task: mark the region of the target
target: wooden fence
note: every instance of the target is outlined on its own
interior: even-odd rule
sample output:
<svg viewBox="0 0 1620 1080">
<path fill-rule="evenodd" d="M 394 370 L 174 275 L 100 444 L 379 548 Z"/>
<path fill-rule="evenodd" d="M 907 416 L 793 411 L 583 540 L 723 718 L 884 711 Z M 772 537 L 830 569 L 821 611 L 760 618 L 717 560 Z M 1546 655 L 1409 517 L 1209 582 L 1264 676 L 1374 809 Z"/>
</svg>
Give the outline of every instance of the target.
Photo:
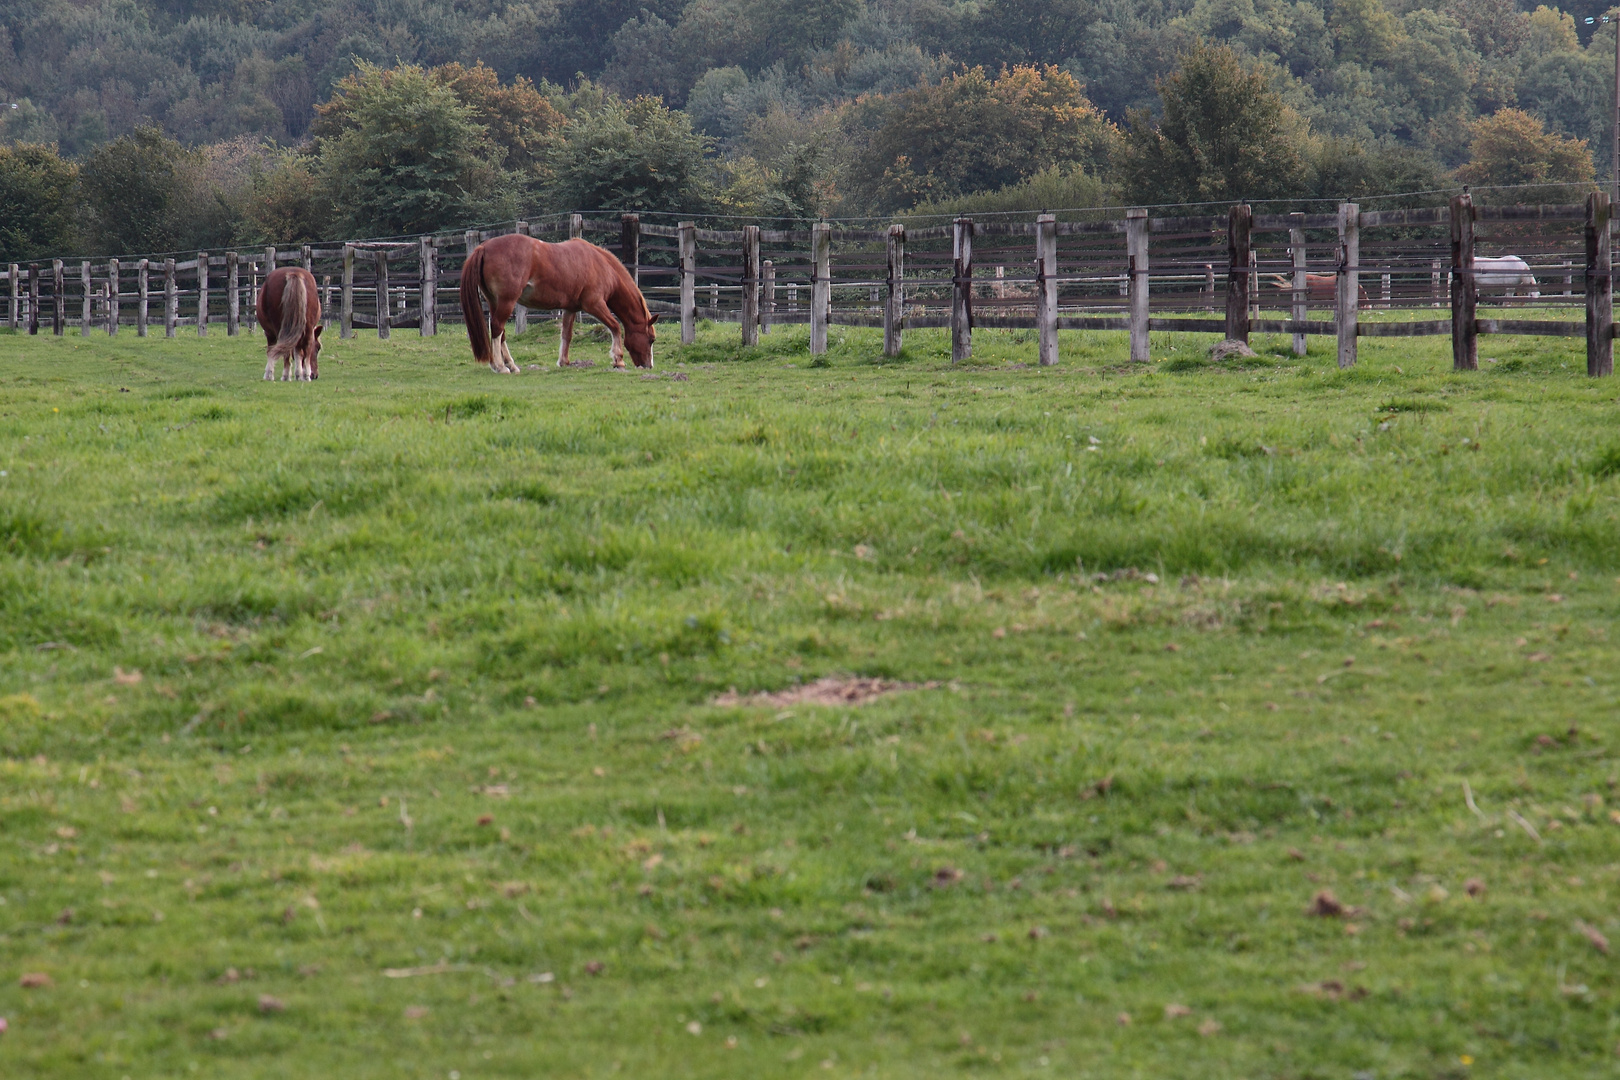
<svg viewBox="0 0 1620 1080">
<path fill-rule="evenodd" d="M 653 310 L 677 315 L 681 342 L 693 341 L 697 320 L 737 321 L 745 345 L 780 325 L 809 323 L 809 352 L 826 352 L 829 326 L 882 327 L 885 355 L 899 355 L 907 328 L 949 327 L 954 361 L 968 359 L 975 328 L 1034 330 L 1041 364 L 1058 363 L 1060 330 L 1120 331 L 1128 336 L 1131 360 L 1146 361 L 1150 333 L 1214 333 L 1245 342 L 1252 333 L 1288 334 L 1301 355 L 1311 334 L 1335 337 L 1340 367 L 1354 365 L 1360 337 L 1451 335 L 1455 368 L 1474 370 L 1482 333 L 1586 337 L 1589 375 L 1611 374 L 1614 337 L 1610 199 L 1594 192 L 1583 205 L 1479 206 L 1465 193 L 1443 207 L 1374 211 L 1343 203 L 1334 214 L 1258 214 L 1239 204 L 1222 216 L 1156 216 L 1131 208 L 1112 220 L 1072 223 L 1044 214 L 1032 222 L 955 220 L 950 225 L 861 229 L 819 223 L 803 230 L 721 229 L 643 224 L 637 215 L 593 220 L 576 213 L 499 230 L 260 252 L 200 252 L 191 259 L 152 258 L 11 265 L 0 273 L 11 328 L 118 332 L 131 324 L 140 337 L 159 327 L 172 338 L 183 325 L 203 334 L 221 323 L 229 336 L 252 329 L 259 285 L 271 267 L 300 263 L 316 276 L 327 318 L 346 339 L 363 327 L 386 339 L 398 327 L 435 335 L 441 322 L 460 322 L 458 279 L 467 253 L 494 234 L 513 231 L 551 240 L 584 236 L 614 250 L 636 277 Z M 1532 283 L 1477 260 L 1506 254 L 1525 260 Z M 552 314 L 517 310 L 516 331 Z"/>
</svg>

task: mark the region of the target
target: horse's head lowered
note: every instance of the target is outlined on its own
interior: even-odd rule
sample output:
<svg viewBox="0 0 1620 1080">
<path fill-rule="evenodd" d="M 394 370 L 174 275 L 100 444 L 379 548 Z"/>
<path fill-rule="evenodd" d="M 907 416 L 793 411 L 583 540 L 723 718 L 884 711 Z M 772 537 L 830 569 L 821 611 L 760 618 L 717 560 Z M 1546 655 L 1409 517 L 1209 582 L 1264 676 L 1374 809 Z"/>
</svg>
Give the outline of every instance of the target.
<svg viewBox="0 0 1620 1080">
<path fill-rule="evenodd" d="M 656 333 L 654 324 L 658 321 L 659 314 L 648 314 L 644 322 L 639 325 L 634 324 L 628 319 L 624 320 L 624 347 L 636 367 L 650 369 L 654 366 L 653 349 Z"/>
</svg>

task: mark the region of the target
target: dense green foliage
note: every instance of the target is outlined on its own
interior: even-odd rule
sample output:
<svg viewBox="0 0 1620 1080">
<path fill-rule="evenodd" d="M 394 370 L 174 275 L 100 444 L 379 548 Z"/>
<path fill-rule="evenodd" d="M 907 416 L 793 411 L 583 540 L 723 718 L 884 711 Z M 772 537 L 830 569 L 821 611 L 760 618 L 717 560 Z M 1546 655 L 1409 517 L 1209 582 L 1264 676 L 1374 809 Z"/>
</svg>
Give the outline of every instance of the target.
<svg viewBox="0 0 1620 1080">
<path fill-rule="evenodd" d="M 1620 479 L 1611 385 L 1583 377 L 1579 341 L 1493 338 L 1481 372 L 1453 375 L 1444 340 L 1367 339 L 1359 368 L 1341 373 L 1328 347 L 1296 360 L 1272 338 L 1244 368 L 1211 368 L 1188 337 L 1154 341 L 1155 364 L 1129 365 L 1120 335 L 1064 333 L 1062 365 L 1037 369 L 1030 335 L 979 331 L 974 364 L 950 368 L 944 332 L 909 332 L 903 359 L 881 361 L 876 331 L 834 330 L 829 368 L 808 368 L 802 327 L 739 352 L 734 325 L 658 353 L 660 379 L 606 371 L 600 342 L 579 345 L 597 367 L 557 371 L 549 327 L 512 342 L 526 374 L 499 378 L 471 364 L 462 338 L 330 341 L 318 384 L 261 383 L 262 340 L 0 336 L 0 1004 L 6 1078 L 114 1077 L 997 1076 L 1568 1078 L 1601 1076 L 1613 1061 L 1617 871 L 1614 618 Z M 925 684 L 862 706 L 715 702 L 846 673 Z"/>
<path fill-rule="evenodd" d="M 841 0 L 785 5 L 764 0 L 551 0 L 535 3 L 369 0 L 255 4 L 184 0 L 14 1 L 0 5 L 0 97 L 27 105 L 7 125 L 12 139 L 59 142 L 75 155 L 151 121 L 190 145 L 248 133 L 283 141 L 300 139 L 313 121 L 313 109 L 360 60 L 378 64 L 484 61 L 503 77 L 567 84 L 583 73 L 628 96 L 653 93 L 677 108 L 716 69 L 734 68 L 749 79 L 751 107 L 761 112 L 774 102 L 800 111 L 937 78 L 945 65 L 1060 64 L 1117 123 L 1131 107 L 1155 106 L 1154 81 L 1175 69 L 1178 56 L 1200 40 L 1229 45 L 1264 65 L 1291 105 L 1324 134 L 1421 146 L 1456 166 L 1466 153 L 1466 121 L 1517 104 L 1565 135 L 1589 139 L 1600 161 L 1606 160 L 1612 37 L 1573 20 L 1601 11 L 1588 0 L 1575 0 L 1565 12 L 1502 0 L 1295 0 Z"/>
<path fill-rule="evenodd" d="M 499 165 L 504 155 L 452 88 L 438 83 L 419 67 L 403 66 L 386 71 L 364 64 L 356 75 L 341 83 L 329 111 L 322 113 L 315 157 L 320 183 L 333 210 L 332 227 L 344 235 L 411 234 L 445 229 L 458 223 L 510 216 L 516 205 Z"/>
<path fill-rule="evenodd" d="M 918 202 L 994 190 L 1016 184 L 1043 170 L 1076 164 L 1098 171 L 1107 165 L 1115 140 L 1115 129 L 1090 102 L 1073 76 L 1058 68 L 1019 67 L 992 78 L 979 67 L 907 93 L 894 107 L 884 110 L 881 126 L 872 134 L 857 167 L 857 180 L 871 190 L 881 206 L 910 206 Z"/>
<path fill-rule="evenodd" d="M 683 113 L 672 111 L 648 96 L 628 102 L 588 89 L 567 102 L 568 116 L 567 136 L 552 162 L 551 199 L 555 205 L 579 209 L 659 210 L 669 214 L 704 210 L 705 141 Z"/>
<path fill-rule="evenodd" d="M 1299 191 L 1309 168 L 1301 149 L 1303 131 L 1300 123 L 1289 124 L 1285 106 L 1258 70 L 1246 70 L 1233 51 L 1200 45 L 1188 55 L 1181 69 L 1160 83 L 1164 117 L 1156 123 L 1147 109 L 1134 110 L 1123 150 L 1122 170 L 1127 201 L 1138 203 L 1194 203 L 1287 197 Z"/>
<path fill-rule="evenodd" d="M 0 260 L 25 259 L 67 250 L 75 243 L 77 230 L 73 212 L 76 202 L 78 170 L 72 163 L 62 160 L 53 147 L 27 144 L 18 144 L 0 148 Z"/>
<path fill-rule="evenodd" d="M 963 209 L 1043 175 L 1087 173 L 1101 202 L 1359 197 L 1471 184 L 1536 182 L 1535 198 L 1575 199 L 1608 160 L 1613 37 L 1552 6 L 1525 12 L 1506 0 L 1186 0 L 831 0 L 790 6 L 765 0 L 659 0 L 655 2 L 362 0 L 247 5 L 186 0 L 0 0 L 0 97 L 0 144 L 57 145 L 68 163 L 101 162 L 68 197 L 37 199 L 41 220 L 7 225 L 8 235 L 55 236 L 65 205 L 79 225 L 70 246 L 96 253 L 392 234 L 554 212 L 595 209 L 779 219 L 880 215 L 947 203 Z M 91 181 L 119 171 L 134 182 L 125 206 Z M 0 171 L 0 204 L 16 205 L 19 193 Z"/>
</svg>

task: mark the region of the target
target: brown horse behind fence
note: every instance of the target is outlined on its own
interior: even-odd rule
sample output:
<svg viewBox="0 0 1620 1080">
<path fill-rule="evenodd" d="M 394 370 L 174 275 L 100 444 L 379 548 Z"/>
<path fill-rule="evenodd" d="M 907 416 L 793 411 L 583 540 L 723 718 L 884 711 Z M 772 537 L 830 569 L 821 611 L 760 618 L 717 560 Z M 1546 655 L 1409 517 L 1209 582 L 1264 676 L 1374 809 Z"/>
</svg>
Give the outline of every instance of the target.
<svg viewBox="0 0 1620 1080">
<path fill-rule="evenodd" d="M 1336 274 L 1309 273 L 1305 274 L 1307 299 L 1319 303 L 1336 303 L 1337 295 L 1337 278 Z M 1293 285 L 1290 277 L 1280 274 L 1267 275 L 1262 280 L 1281 291 L 1293 291 Z M 1365 287 L 1358 284 L 1358 307 L 1364 309 L 1371 308 L 1370 297 Z"/>
<path fill-rule="evenodd" d="M 322 310 L 315 278 L 301 266 L 275 269 L 266 279 L 258 297 L 257 316 L 268 342 L 267 362 L 264 379 L 274 381 L 276 360 L 282 361 L 281 380 L 309 381 L 318 378 Z"/>
<path fill-rule="evenodd" d="M 615 367 L 622 368 L 627 350 L 636 367 L 652 368 L 656 315 L 649 312 L 646 301 L 625 267 L 610 252 L 578 238 L 554 245 L 520 234 L 507 234 L 484 242 L 469 255 L 462 271 L 460 289 L 462 309 L 475 359 L 497 372 L 517 373 L 519 369 L 506 344 L 505 326 L 519 302 L 528 308 L 562 310 L 558 366 L 567 366 L 574 320 L 582 310 L 602 322 L 612 335 L 611 356 Z M 482 301 L 487 298 L 490 310 L 486 319 Z"/>
</svg>

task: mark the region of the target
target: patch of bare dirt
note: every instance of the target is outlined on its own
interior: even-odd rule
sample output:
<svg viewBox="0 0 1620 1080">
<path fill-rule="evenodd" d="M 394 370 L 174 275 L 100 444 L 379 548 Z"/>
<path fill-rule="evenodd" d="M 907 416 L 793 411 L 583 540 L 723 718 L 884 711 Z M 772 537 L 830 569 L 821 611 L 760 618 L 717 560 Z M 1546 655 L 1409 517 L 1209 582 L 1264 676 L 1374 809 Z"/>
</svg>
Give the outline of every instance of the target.
<svg viewBox="0 0 1620 1080">
<path fill-rule="evenodd" d="M 811 683 L 789 688 L 773 693 L 739 694 L 734 689 L 717 696 L 712 703 L 721 707 L 755 706 L 781 707 L 800 704 L 815 705 L 859 705 L 885 695 L 903 691 L 938 688 L 942 684 L 937 681 L 914 683 L 871 678 L 827 676 Z"/>
</svg>

